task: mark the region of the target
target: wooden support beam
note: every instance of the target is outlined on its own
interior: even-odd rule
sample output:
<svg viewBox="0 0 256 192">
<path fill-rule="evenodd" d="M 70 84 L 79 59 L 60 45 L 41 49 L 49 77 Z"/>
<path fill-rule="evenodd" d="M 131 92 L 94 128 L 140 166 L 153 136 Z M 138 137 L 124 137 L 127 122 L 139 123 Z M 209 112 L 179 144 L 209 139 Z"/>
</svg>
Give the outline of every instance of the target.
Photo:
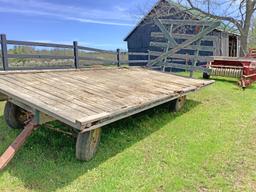
<svg viewBox="0 0 256 192">
<path fill-rule="evenodd" d="M 195 53 L 194 56 L 195 54 L 194 60 L 192 65 L 194 66 L 192 67 L 196 67 L 198 60 L 200 48 L 199 49 L 201 42 L 202 41 L 198 41 L 197 44 L 198 47 L 196 51 L 195 49 Z M 194 73 L 193 72 L 195 71 L 191 70 L 190 73 L 190 78 L 192 78 Z"/>
<path fill-rule="evenodd" d="M 185 34 L 173 33 L 172 36 L 176 39 L 184 39 L 186 40 L 191 38 L 195 36 L 194 34 Z M 151 32 L 151 37 L 156 38 L 163 38 L 165 37 L 163 33 L 161 32 Z M 216 36 L 212 36 L 208 35 L 209 36 L 205 36 L 202 40 L 203 41 L 216 41 L 217 39 L 217 37 Z"/>
<path fill-rule="evenodd" d="M 148 56 L 149 53 L 141 52 L 128 52 L 126 53 L 130 56 Z"/>
<path fill-rule="evenodd" d="M 168 44 L 165 49 L 165 52 L 168 52 L 170 48 L 170 46 L 177 46 L 177 44 L 172 35 L 173 25 L 171 25 L 169 31 L 166 30 L 163 30 L 165 36 L 169 38 L 167 38 L 168 40 Z M 168 57 L 165 57 L 165 59 L 163 61 L 162 71 L 165 72 L 166 68 L 165 67 Z M 162 28 L 163 28 L 166 29 L 165 28 L 162 24 Z M 159 22 L 161 23 L 160 20 Z"/>
<path fill-rule="evenodd" d="M 189 60 L 193 60 L 195 56 L 194 55 L 184 54 L 174 54 L 170 57 L 168 55 L 168 58 L 174 58 L 178 59 L 187 60 L 187 59 Z M 212 60 L 211 56 L 198 56 L 198 60 L 201 62 L 207 62 L 212 61 Z M 151 55 L 154 56 L 161 56 L 159 55 L 163 54 L 163 52 L 151 51 Z"/>
<path fill-rule="evenodd" d="M 177 43 L 171 34 L 171 30 L 170 33 L 161 22 L 159 19 L 155 18 L 154 21 L 154 22 L 159 28 L 162 32 L 164 36 L 168 41 L 168 43 L 172 46 L 177 46 Z"/>
<path fill-rule="evenodd" d="M 195 25 L 193 26 L 198 25 L 203 26 L 201 25 L 207 26 L 211 26 L 213 22 L 212 22 L 210 21 L 194 20 L 184 20 L 168 19 L 160 19 L 160 22 L 165 25 L 190 25 L 188 26 Z M 214 22 L 214 23 L 218 23 L 216 22 Z"/>
<path fill-rule="evenodd" d="M 33 123 L 35 122 L 31 121 L 28 125 L 25 126 L 23 130 L 14 141 L 7 149 L 0 158 L 0 171 L 2 171 L 8 164 L 13 158 L 14 156 L 24 143 L 28 137 L 32 134 L 33 130 L 37 128 L 39 126 Z"/>
<path fill-rule="evenodd" d="M 150 46 L 155 47 L 166 48 L 168 45 L 168 43 L 164 42 L 150 42 Z M 205 51 L 212 52 L 214 51 L 214 47 L 210 46 L 200 46 L 199 49 L 201 51 Z M 198 45 L 189 45 L 183 48 L 184 49 L 192 50 L 196 50 L 198 49 Z M 171 46 L 168 48 L 176 48 L 172 46 Z"/>
<path fill-rule="evenodd" d="M 170 56 L 174 54 L 180 50 L 188 46 L 194 42 L 199 40 L 203 38 L 206 35 L 212 31 L 221 24 L 219 23 L 221 22 L 216 22 L 214 23 L 198 34 L 196 35 L 192 38 L 185 41 L 181 44 L 177 45 L 176 47 L 165 53 L 164 53 L 159 57 L 154 60 L 151 61 L 151 65 L 154 65 L 162 61 L 166 56 Z"/>
</svg>

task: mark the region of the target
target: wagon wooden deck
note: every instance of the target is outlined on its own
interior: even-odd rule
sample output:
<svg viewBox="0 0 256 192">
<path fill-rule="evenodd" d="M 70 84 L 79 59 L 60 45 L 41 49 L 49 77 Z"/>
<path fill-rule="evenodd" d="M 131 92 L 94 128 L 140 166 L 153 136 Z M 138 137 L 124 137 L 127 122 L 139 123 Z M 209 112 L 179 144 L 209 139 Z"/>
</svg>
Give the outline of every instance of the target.
<svg viewBox="0 0 256 192">
<path fill-rule="evenodd" d="M 107 69 L 103 69 L 74 70 L 52 71 L 24 72 L 19 73 L 15 72 L 4 73 L 0 74 L 0 92 L 6 95 L 11 99 L 15 99 L 44 113 L 68 124 L 75 128 L 80 129 L 101 126 L 106 122 L 114 121 L 114 119 L 129 115 L 134 112 L 142 110 L 169 101 L 182 95 L 196 90 L 214 82 L 209 81 L 190 79 L 185 78 L 174 75 L 162 73 L 150 70 L 137 68 L 132 69 L 124 68 L 113 68 Z"/>
<path fill-rule="evenodd" d="M 107 124 L 156 106 L 174 100 L 199 89 L 205 86 L 213 83 L 213 81 L 191 79 L 155 71 L 144 68 L 99 68 L 97 69 L 79 69 L 57 70 L 25 71 L 10 71 L 0 72 L 0 88 L 1 98 L 29 112 L 33 115 L 33 120 L 35 127 L 48 121 L 55 119 L 69 125 L 79 132 L 77 142 L 77 147 L 76 151 L 78 159 L 87 160 L 91 159 L 95 153 L 99 138 L 99 128 Z M 21 134 L 0 159 L 0 170 L 7 164 L 24 141 L 32 132 L 34 128 L 33 124 L 28 124 Z M 6 111 L 10 113 L 9 108 Z M 20 145 L 16 146 L 18 142 Z"/>
</svg>

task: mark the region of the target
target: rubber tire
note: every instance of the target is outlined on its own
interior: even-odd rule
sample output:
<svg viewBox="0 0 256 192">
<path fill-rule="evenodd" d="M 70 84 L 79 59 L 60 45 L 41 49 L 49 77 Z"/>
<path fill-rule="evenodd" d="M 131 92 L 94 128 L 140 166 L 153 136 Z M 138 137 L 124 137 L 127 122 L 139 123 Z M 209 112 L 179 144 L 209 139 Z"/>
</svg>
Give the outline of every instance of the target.
<svg viewBox="0 0 256 192">
<path fill-rule="evenodd" d="M 92 159 L 95 155 L 100 141 L 101 132 L 101 128 L 97 128 L 97 129 L 82 133 L 79 133 L 77 138 L 76 145 L 76 158 L 79 160 L 84 161 L 88 161 Z"/>
<path fill-rule="evenodd" d="M 186 102 L 186 97 L 185 95 L 181 97 L 174 100 L 170 102 L 170 106 L 168 107 L 170 107 L 170 111 L 173 112 L 177 112 L 181 111 L 184 106 Z"/>
<path fill-rule="evenodd" d="M 206 79 L 210 79 L 210 75 L 208 73 L 204 72 L 203 74 L 203 78 Z"/>
<path fill-rule="evenodd" d="M 22 109 L 23 111 L 23 109 L 14 104 L 10 102 L 6 102 L 4 110 L 4 118 L 8 126 L 13 129 L 23 129 L 25 125 L 25 121 L 23 122 L 20 121 L 18 117 L 18 116 L 21 112 Z"/>
</svg>

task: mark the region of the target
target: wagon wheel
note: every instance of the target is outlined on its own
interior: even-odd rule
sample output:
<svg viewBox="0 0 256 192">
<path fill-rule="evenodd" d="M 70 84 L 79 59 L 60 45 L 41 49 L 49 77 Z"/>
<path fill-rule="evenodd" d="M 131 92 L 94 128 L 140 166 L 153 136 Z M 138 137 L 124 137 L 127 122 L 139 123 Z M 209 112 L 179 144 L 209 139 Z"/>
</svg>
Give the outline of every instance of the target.
<svg viewBox="0 0 256 192">
<path fill-rule="evenodd" d="M 12 103 L 8 101 L 7 103 L 6 101 L 4 112 L 4 118 L 8 126 L 13 129 L 23 129 L 25 125 L 25 122 L 29 119 L 29 115 L 27 111 Z"/>
<path fill-rule="evenodd" d="M 82 133 L 79 133 L 77 138 L 76 145 L 76 157 L 78 160 L 87 161 L 91 160 L 94 156 L 97 150 L 97 147 L 99 143 L 100 139 L 101 132 L 101 128 L 97 128 L 97 129 Z"/>
<path fill-rule="evenodd" d="M 182 96 L 170 102 L 170 111 L 174 112 L 178 112 L 182 109 L 185 104 L 186 100 L 186 96 Z"/>
</svg>

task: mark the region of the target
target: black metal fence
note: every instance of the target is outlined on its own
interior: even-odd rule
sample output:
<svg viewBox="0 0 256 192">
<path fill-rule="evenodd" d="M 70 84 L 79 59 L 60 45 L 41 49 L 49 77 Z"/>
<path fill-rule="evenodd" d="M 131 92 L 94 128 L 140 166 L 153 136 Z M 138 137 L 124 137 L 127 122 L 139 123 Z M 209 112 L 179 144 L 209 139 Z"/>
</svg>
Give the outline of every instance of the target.
<svg viewBox="0 0 256 192">
<path fill-rule="evenodd" d="M 149 53 L 134 53 L 122 52 L 119 48 L 115 51 L 106 50 L 93 48 L 90 47 L 80 46 L 77 41 L 74 41 L 72 45 L 59 44 L 53 43 L 34 42 L 24 41 L 8 40 L 3 33 L 0 37 L 1 48 L 1 52 L 0 56 L 2 65 L 1 70 L 18 70 L 41 69 L 52 69 L 75 68 L 81 68 L 99 64 L 104 65 L 114 65 L 119 66 L 123 64 L 136 63 L 144 63 L 149 61 L 135 60 L 129 61 L 128 58 L 129 55 L 144 55 Z M 36 51 L 16 51 L 17 49 L 23 47 L 41 47 Z M 62 64 L 58 64 L 57 60 L 62 60 Z M 53 49 L 53 54 L 48 50 Z M 31 61 L 35 61 L 39 61 L 31 64 Z M 29 61 L 30 65 L 26 65 Z M 46 65 L 43 63 L 47 63 Z"/>
</svg>

